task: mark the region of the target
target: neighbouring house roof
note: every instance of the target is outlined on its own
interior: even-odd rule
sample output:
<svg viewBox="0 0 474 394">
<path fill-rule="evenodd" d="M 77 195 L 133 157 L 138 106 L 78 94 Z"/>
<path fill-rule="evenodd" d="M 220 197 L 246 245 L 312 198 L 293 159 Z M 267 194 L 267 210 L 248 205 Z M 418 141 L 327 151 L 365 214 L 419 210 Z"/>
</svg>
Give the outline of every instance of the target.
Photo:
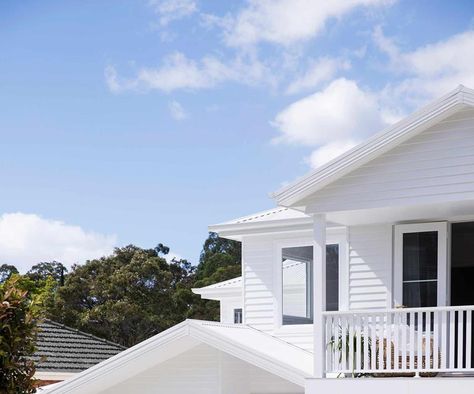
<svg viewBox="0 0 474 394">
<path fill-rule="evenodd" d="M 66 326 L 49 320 L 44 320 L 39 326 L 39 333 L 37 339 L 37 349 L 33 357 L 38 372 L 80 372 L 105 360 L 117 354 L 126 349 L 125 347 Z"/>
<path fill-rule="evenodd" d="M 298 207 L 304 206 L 304 200 L 322 188 L 379 156 L 438 122 L 466 107 L 474 107 L 474 91 L 461 85 L 459 87 L 392 126 L 384 130 L 357 146 L 285 187 L 271 194 L 279 206 Z"/>
<path fill-rule="evenodd" d="M 99 392 L 118 384 L 141 372 L 158 365 L 186 351 L 190 350 L 198 344 L 203 343 L 240 359 L 245 362 L 267 371 L 296 384 L 303 386 L 306 378 L 311 376 L 313 359 L 312 353 L 248 326 L 225 324 L 214 322 L 191 320 L 187 320 L 102 362 L 66 381 L 52 387 L 47 393 L 76 393 Z"/>
<path fill-rule="evenodd" d="M 226 297 L 238 297 L 242 295 L 242 277 L 238 277 L 228 280 L 224 281 L 200 288 L 192 288 L 193 293 L 201 295 L 202 298 L 214 300 L 219 300 Z"/>
</svg>

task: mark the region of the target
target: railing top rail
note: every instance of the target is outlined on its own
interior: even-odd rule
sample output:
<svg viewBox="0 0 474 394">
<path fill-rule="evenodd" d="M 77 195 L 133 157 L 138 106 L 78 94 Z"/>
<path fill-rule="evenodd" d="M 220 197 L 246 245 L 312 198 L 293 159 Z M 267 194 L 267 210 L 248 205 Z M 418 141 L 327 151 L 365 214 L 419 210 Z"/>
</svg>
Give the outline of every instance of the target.
<svg viewBox="0 0 474 394">
<path fill-rule="evenodd" d="M 464 306 L 442 306 L 434 307 L 412 308 L 397 308 L 365 310 L 338 311 L 327 311 L 323 312 L 323 316 L 330 316 L 353 315 L 378 315 L 390 313 L 398 313 L 423 312 L 431 312 L 454 311 L 464 310 L 469 311 L 474 311 L 474 305 L 468 305 Z"/>
</svg>

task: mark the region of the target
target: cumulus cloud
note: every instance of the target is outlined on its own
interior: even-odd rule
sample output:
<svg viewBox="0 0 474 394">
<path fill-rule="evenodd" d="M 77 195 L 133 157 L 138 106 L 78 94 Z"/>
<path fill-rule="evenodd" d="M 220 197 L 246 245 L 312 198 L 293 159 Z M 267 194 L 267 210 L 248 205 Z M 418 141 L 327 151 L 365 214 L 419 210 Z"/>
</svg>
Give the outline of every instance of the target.
<svg viewBox="0 0 474 394">
<path fill-rule="evenodd" d="M 237 47 L 250 46 L 263 42 L 288 46 L 294 43 L 304 41 L 314 37 L 321 33 L 328 20 L 339 18 L 359 7 L 371 7 L 392 4 L 393 0 L 335 0 L 319 2 L 312 0 L 248 0 L 247 5 L 234 16 L 227 15 L 220 23 L 225 32 L 225 41 L 228 45 Z"/>
<path fill-rule="evenodd" d="M 338 71 L 342 70 L 346 70 L 350 68 L 350 62 L 343 59 L 327 57 L 323 57 L 319 59 L 311 61 L 306 71 L 290 83 L 286 91 L 287 94 L 294 94 L 313 89 L 330 80 L 335 76 Z"/>
<path fill-rule="evenodd" d="M 336 141 L 345 141 L 351 139 L 361 139 L 387 124 L 379 107 L 376 94 L 361 89 L 355 81 L 340 78 L 332 82 L 324 89 L 295 102 L 287 107 L 277 115 L 273 123 L 282 134 L 275 141 L 280 142 L 295 143 L 310 146 L 317 146 L 326 144 Z"/>
<path fill-rule="evenodd" d="M 441 41 L 426 45 L 411 51 L 403 51 L 397 44 L 396 39 L 385 36 L 381 28 L 377 26 L 372 36 L 375 43 L 389 59 L 387 69 L 394 73 L 396 78 L 381 89 L 371 91 L 362 88 L 354 81 L 342 78 L 334 80 L 326 87 L 289 105 L 276 115 L 273 125 L 278 128 L 280 134 L 274 141 L 302 145 L 316 148 L 307 160 L 312 167 L 318 167 L 386 126 L 393 124 L 408 113 L 462 84 L 474 87 L 474 31 L 470 30 L 453 36 Z M 305 85 L 305 78 L 300 78 L 293 90 Z M 328 70 L 326 75 L 332 74 Z"/>
<path fill-rule="evenodd" d="M 81 263 L 89 259 L 100 257 L 111 253 L 116 243 L 116 237 L 112 235 L 105 235 L 87 231 L 78 226 L 72 225 L 56 220 L 46 219 L 34 214 L 18 213 L 6 213 L 0 216 L 0 262 L 15 265 L 21 272 L 25 272 L 34 264 L 44 261 L 59 261 L 68 266 L 77 263 Z"/>
<path fill-rule="evenodd" d="M 474 86 L 474 31 L 470 30 L 431 44 L 423 46 L 412 51 L 402 51 L 396 44 L 395 40 L 384 35 L 381 29 L 377 28 L 374 33 L 374 42 L 389 56 L 391 69 L 403 77 L 400 81 L 387 85 L 384 93 L 395 101 L 407 103 L 412 106 L 418 106 L 453 89 L 460 84 L 464 84 L 468 86 Z"/>
<path fill-rule="evenodd" d="M 166 26 L 171 22 L 177 20 L 187 17 L 195 13 L 198 9 L 196 1 L 192 0 L 149 0 L 149 4 L 152 8 L 160 17 L 159 21 L 161 26 Z"/>
<path fill-rule="evenodd" d="M 336 141 L 326 144 L 312 152 L 312 153 L 307 160 L 311 168 L 317 168 L 319 167 L 354 147 L 358 143 L 353 140 L 342 140 L 340 141 Z"/>
<path fill-rule="evenodd" d="M 110 90 L 115 93 L 127 90 L 147 90 L 152 89 L 167 92 L 178 90 L 193 90 L 211 88 L 221 83 L 229 81 L 253 85 L 259 83 L 272 83 L 271 77 L 265 66 L 253 57 L 236 57 L 228 62 L 224 62 L 214 56 L 206 56 L 199 60 L 190 59 L 180 52 L 167 55 L 160 66 L 153 68 L 142 68 L 138 70 L 136 77 L 130 79 L 120 78 L 114 67 L 108 66 L 105 71 L 106 82 Z"/>
<path fill-rule="evenodd" d="M 187 118 L 187 114 L 182 106 L 178 101 L 174 100 L 168 104 L 169 111 L 172 117 L 176 120 L 182 120 L 186 118 Z"/>
</svg>

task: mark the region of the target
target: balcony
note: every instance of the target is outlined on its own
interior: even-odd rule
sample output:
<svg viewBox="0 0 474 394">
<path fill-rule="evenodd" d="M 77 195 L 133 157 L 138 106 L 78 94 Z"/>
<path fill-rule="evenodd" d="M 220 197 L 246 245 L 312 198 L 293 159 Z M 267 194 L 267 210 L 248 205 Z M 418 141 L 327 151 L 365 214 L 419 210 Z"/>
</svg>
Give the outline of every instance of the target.
<svg viewBox="0 0 474 394">
<path fill-rule="evenodd" d="M 473 348 L 473 316 L 474 306 L 444 307 L 393 309 L 378 311 L 323 312 L 324 341 L 327 345 L 325 351 L 325 374 L 343 374 L 349 376 L 411 376 L 415 375 L 428 376 L 435 376 L 440 373 L 467 372 L 474 371 Z"/>
</svg>

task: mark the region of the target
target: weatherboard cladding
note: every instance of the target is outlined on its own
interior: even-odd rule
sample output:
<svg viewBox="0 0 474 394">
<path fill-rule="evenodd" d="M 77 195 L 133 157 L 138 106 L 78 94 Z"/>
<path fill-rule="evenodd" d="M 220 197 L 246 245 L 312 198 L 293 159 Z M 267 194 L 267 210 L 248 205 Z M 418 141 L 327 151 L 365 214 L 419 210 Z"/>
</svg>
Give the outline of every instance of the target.
<svg viewBox="0 0 474 394">
<path fill-rule="evenodd" d="M 33 357 L 38 371 L 71 372 L 80 372 L 101 362 L 125 350 L 125 348 L 119 345 L 49 320 L 46 320 L 40 324 L 40 329 L 37 340 L 37 349 Z"/>
</svg>

